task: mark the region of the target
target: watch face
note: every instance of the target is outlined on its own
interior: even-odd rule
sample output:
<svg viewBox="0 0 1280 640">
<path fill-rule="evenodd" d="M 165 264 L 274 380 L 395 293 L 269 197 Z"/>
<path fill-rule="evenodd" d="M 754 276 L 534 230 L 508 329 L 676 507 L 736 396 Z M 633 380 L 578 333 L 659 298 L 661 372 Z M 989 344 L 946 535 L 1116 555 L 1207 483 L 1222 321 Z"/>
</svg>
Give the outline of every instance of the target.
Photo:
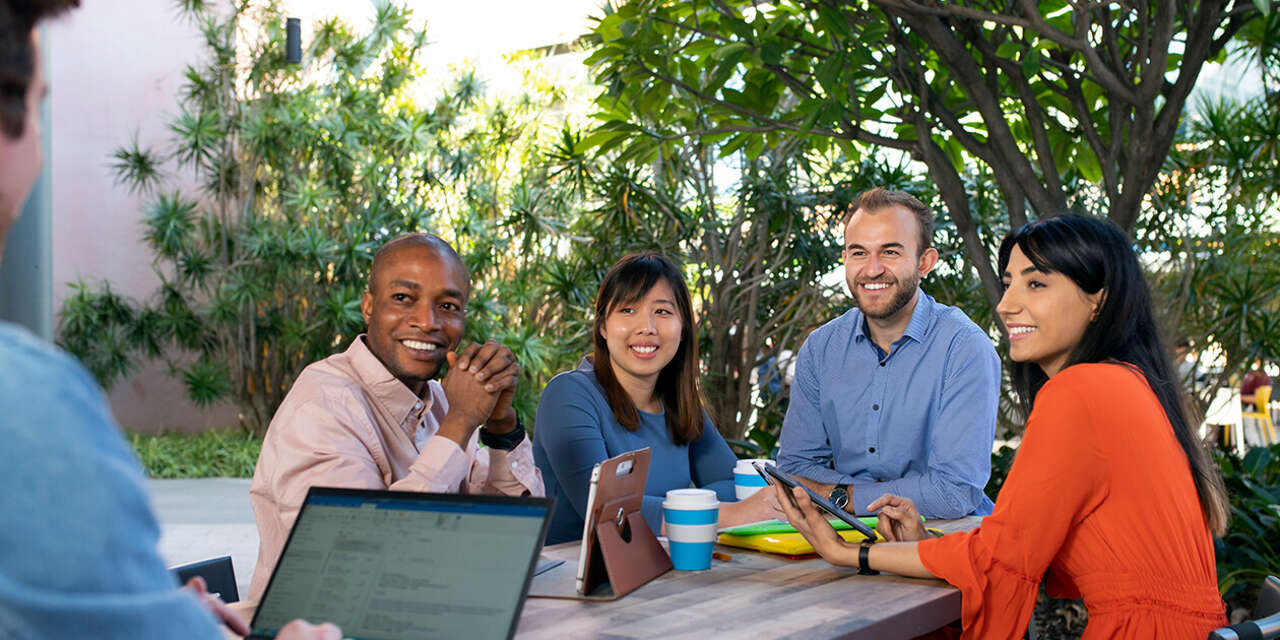
<svg viewBox="0 0 1280 640">
<path fill-rule="evenodd" d="M 828 498 L 834 505 L 844 510 L 848 502 L 848 495 L 846 490 L 841 486 L 837 486 L 830 494 Z"/>
</svg>

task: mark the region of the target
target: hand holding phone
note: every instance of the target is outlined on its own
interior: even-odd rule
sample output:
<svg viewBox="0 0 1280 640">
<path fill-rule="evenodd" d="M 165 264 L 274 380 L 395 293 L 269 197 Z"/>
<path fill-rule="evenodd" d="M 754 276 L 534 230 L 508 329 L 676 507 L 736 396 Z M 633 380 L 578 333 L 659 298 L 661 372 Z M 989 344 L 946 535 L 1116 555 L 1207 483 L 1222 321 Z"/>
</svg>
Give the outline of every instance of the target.
<svg viewBox="0 0 1280 640">
<path fill-rule="evenodd" d="M 766 465 L 759 462 L 753 462 L 753 466 L 762 477 L 771 484 L 780 484 L 789 490 L 785 492 L 792 505 L 799 509 L 791 490 L 797 487 L 802 488 L 809 496 L 812 502 L 826 512 L 848 524 L 872 541 L 877 539 L 876 532 L 852 514 L 836 506 L 824 497 L 819 495 L 784 472 L 777 470 L 773 465 Z"/>
</svg>

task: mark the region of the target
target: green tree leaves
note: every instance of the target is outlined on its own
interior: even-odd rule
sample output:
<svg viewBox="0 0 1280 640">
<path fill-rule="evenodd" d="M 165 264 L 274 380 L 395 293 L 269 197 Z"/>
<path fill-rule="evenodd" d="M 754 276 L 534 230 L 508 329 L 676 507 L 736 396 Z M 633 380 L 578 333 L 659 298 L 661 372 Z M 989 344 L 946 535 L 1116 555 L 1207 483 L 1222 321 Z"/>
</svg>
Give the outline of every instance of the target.
<svg viewBox="0 0 1280 640">
<path fill-rule="evenodd" d="M 196 227 L 196 203 L 174 192 L 162 194 L 148 206 L 144 219 L 147 243 L 158 256 L 173 259 L 183 254 L 185 248 L 196 240 L 191 236 Z"/>
<path fill-rule="evenodd" d="M 1030 213 L 1046 217 L 1073 208 L 1107 216 L 1128 230 L 1136 225 L 1145 197 L 1176 134 L 1183 107 L 1203 62 L 1218 56 L 1233 34 L 1260 14 L 1252 3 L 1197 3 L 1181 8 L 1165 3 L 1077 6 L 1058 1 L 996 8 L 981 2 L 878 1 L 847 4 L 822 0 L 762 5 L 744 0 L 709 3 L 668 0 L 634 0 L 603 17 L 596 31 L 600 43 L 588 61 L 605 91 L 598 104 L 612 115 L 588 138 L 627 161 L 652 162 L 679 141 L 696 138 L 726 154 L 741 151 L 753 158 L 793 137 L 817 151 L 837 148 L 852 158 L 862 153 L 907 152 L 926 166 L 942 200 L 966 240 L 964 253 L 981 279 L 988 303 L 994 307 L 1001 291 L 985 246 L 973 241 L 981 234 L 964 183 L 967 175 L 986 168 L 997 183 L 1007 226 L 1023 225 Z M 694 119 L 697 127 L 675 126 Z"/>
<path fill-rule="evenodd" d="M 112 163 L 112 168 L 118 180 L 129 188 L 131 193 L 149 194 L 159 185 L 161 176 L 159 166 L 163 160 L 154 151 L 141 149 L 136 138 L 130 145 L 117 150 L 113 155 L 116 161 Z"/>
<path fill-rule="evenodd" d="M 299 369 L 350 341 L 363 327 L 358 304 L 373 249 L 387 238 L 422 226 L 420 185 L 425 166 L 440 162 L 443 147 L 438 138 L 473 95 L 443 97 L 428 109 L 415 106 L 405 86 L 422 71 L 415 61 L 425 39 L 411 28 L 408 9 L 380 2 L 371 31 L 362 35 L 337 21 L 321 22 L 304 67 L 287 66 L 281 54 L 284 18 L 272 2 L 237 3 L 229 14 L 194 1 L 184 8 L 201 28 L 212 63 L 188 68 L 176 116 L 171 124 L 172 154 L 164 155 L 132 143 L 115 153 L 113 168 L 122 185 L 154 196 L 145 204 L 143 234 L 163 284 L 150 300 L 141 305 L 117 296 L 106 284 L 98 292 L 83 283 L 62 310 L 62 341 L 108 385 L 131 370 L 136 357 L 163 357 L 200 407 L 228 397 L 236 399 L 248 427 L 261 432 Z M 163 186 L 166 161 L 193 172 L 204 192 L 197 198 Z"/>
</svg>

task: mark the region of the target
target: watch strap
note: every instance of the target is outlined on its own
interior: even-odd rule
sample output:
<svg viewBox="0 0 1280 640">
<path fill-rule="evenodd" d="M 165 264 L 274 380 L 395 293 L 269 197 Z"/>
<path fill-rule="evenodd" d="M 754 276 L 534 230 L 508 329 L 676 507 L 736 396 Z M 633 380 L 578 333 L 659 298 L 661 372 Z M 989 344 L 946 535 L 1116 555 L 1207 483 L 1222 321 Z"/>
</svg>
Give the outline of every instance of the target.
<svg viewBox="0 0 1280 640">
<path fill-rule="evenodd" d="M 879 575 L 879 571 L 871 569 L 869 565 L 869 551 L 873 543 L 868 540 L 859 545 L 858 562 L 859 569 L 857 575 Z"/>
<path fill-rule="evenodd" d="M 526 432 L 520 419 L 517 415 L 516 420 L 516 428 L 510 432 L 503 434 L 495 434 L 491 432 L 483 426 L 480 427 L 479 434 L 479 440 L 487 447 L 491 449 L 510 451 L 517 447 L 526 438 Z"/>
</svg>

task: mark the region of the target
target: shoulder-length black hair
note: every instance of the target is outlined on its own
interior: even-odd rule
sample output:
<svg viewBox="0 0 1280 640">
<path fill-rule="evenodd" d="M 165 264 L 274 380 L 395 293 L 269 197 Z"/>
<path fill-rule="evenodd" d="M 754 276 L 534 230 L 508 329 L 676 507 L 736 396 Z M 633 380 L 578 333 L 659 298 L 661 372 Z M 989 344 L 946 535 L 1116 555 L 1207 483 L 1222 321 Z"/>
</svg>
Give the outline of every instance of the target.
<svg viewBox="0 0 1280 640">
<path fill-rule="evenodd" d="M 658 253 L 646 252 L 626 256 L 613 265 L 602 280 L 595 304 L 593 366 L 596 377 L 605 391 L 606 398 L 618 422 L 632 432 L 641 427 L 637 406 L 618 382 L 612 367 L 607 343 L 603 335 L 604 324 L 609 313 L 619 305 L 637 302 L 662 278 L 673 291 L 682 327 L 679 347 L 673 358 L 660 372 L 655 389 L 664 406 L 667 425 L 676 444 L 683 445 L 699 439 L 703 434 L 704 408 L 700 390 L 696 333 L 689 291 L 679 268 L 674 261 Z"/>
<path fill-rule="evenodd" d="M 1087 294 L 1102 292 L 1102 303 L 1078 344 L 1069 355 L 1066 365 L 1112 361 L 1131 364 L 1141 371 L 1159 401 L 1188 460 L 1207 523 L 1214 533 L 1224 534 L 1228 517 L 1228 503 L 1220 474 L 1195 435 L 1186 408 L 1184 392 L 1162 343 L 1151 294 L 1134 249 L 1126 234 L 1112 223 L 1077 215 L 1063 215 L 1028 224 L 1007 234 L 998 253 L 998 273 L 1004 273 L 1016 245 L 1037 269 L 1064 274 Z M 1025 412 L 1029 415 L 1035 397 L 1048 378 L 1038 364 L 1017 361 L 1011 365 L 1011 377 Z"/>
</svg>

